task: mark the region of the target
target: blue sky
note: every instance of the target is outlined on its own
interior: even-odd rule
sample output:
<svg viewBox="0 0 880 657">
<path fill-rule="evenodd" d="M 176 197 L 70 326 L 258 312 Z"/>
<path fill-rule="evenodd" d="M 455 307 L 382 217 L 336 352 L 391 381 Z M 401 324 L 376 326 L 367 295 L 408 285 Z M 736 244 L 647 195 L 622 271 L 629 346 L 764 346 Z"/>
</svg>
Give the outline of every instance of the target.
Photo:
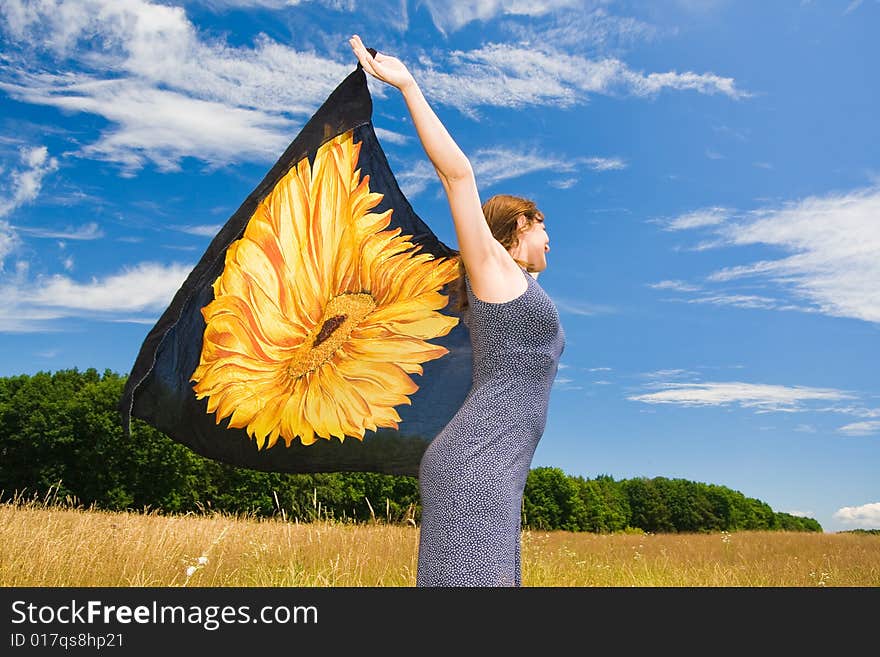
<svg viewBox="0 0 880 657">
<path fill-rule="evenodd" d="M 146 334 L 222 224 L 237 209 L 325 97 L 356 66 L 346 38 L 356 32 L 370 45 L 407 62 L 435 109 L 474 164 L 482 198 L 501 192 L 533 197 L 545 213 L 552 252 L 539 282 L 558 304 L 567 342 L 551 401 L 546 431 L 532 463 L 587 477 L 675 477 L 728 486 L 782 511 L 816 518 L 826 531 L 880 527 L 880 387 L 877 376 L 880 335 L 880 126 L 878 122 L 879 0 L 804 1 L 660 0 L 650 3 L 580 0 L 363 1 L 203 0 L 158 3 L 146 0 L 4 0 L 0 19 L 0 376 L 77 367 L 128 373 Z M 395 91 L 371 80 L 376 130 L 399 181 L 418 213 L 447 245 L 457 246 L 445 198 Z"/>
</svg>

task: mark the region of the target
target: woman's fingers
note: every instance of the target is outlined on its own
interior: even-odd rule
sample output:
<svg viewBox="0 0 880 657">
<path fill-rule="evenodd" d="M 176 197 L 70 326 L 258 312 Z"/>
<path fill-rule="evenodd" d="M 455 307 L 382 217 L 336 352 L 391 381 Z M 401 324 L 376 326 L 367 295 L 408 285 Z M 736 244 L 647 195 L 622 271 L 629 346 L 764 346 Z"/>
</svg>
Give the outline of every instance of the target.
<svg viewBox="0 0 880 657">
<path fill-rule="evenodd" d="M 356 34 L 349 39 L 349 43 L 352 49 L 362 64 L 364 63 L 365 56 L 369 55 L 360 39 Z"/>
<path fill-rule="evenodd" d="M 381 77 L 377 73 L 374 67 L 375 60 L 366 49 L 361 40 L 357 35 L 354 35 L 348 40 L 361 65 L 367 72 L 377 77 Z"/>
</svg>

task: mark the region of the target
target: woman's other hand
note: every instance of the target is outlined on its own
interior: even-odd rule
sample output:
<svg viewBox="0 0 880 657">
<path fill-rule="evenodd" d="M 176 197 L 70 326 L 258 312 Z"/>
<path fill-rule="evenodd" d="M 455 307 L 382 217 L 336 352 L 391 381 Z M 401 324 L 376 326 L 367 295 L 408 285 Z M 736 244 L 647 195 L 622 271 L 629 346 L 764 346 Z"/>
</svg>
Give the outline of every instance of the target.
<svg viewBox="0 0 880 657">
<path fill-rule="evenodd" d="M 375 57 L 369 53 L 358 35 L 353 35 L 348 41 L 364 70 L 376 78 L 401 90 L 415 83 L 413 77 L 404 64 L 395 57 L 377 53 Z"/>
</svg>

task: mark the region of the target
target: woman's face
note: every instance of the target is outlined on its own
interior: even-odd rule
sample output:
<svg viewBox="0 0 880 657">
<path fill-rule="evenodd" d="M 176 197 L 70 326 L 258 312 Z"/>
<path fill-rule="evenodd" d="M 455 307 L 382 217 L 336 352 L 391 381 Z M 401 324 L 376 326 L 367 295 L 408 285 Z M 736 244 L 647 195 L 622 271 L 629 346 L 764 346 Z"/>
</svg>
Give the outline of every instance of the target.
<svg viewBox="0 0 880 657">
<path fill-rule="evenodd" d="M 514 252 L 514 256 L 528 263 L 528 270 L 532 272 L 540 272 L 545 270 L 547 266 L 547 254 L 549 250 L 549 239 L 543 218 L 534 220 L 527 228 L 528 219 L 522 215 L 518 219 L 519 232 L 518 233 L 519 243 Z"/>
</svg>

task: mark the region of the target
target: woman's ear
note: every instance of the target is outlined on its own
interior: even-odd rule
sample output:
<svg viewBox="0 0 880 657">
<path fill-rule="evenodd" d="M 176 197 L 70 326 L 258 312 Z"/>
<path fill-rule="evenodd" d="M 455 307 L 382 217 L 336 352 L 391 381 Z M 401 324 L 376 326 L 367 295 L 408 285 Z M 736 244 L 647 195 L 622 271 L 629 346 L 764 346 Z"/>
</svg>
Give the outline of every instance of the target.
<svg viewBox="0 0 880 657">
<path fill-rule="evenodd" d="M 517 215 L 517 232 L 522 231 L 526 227 L 528 223 L 528 218 L 523 214 Z"/>
</svg>

